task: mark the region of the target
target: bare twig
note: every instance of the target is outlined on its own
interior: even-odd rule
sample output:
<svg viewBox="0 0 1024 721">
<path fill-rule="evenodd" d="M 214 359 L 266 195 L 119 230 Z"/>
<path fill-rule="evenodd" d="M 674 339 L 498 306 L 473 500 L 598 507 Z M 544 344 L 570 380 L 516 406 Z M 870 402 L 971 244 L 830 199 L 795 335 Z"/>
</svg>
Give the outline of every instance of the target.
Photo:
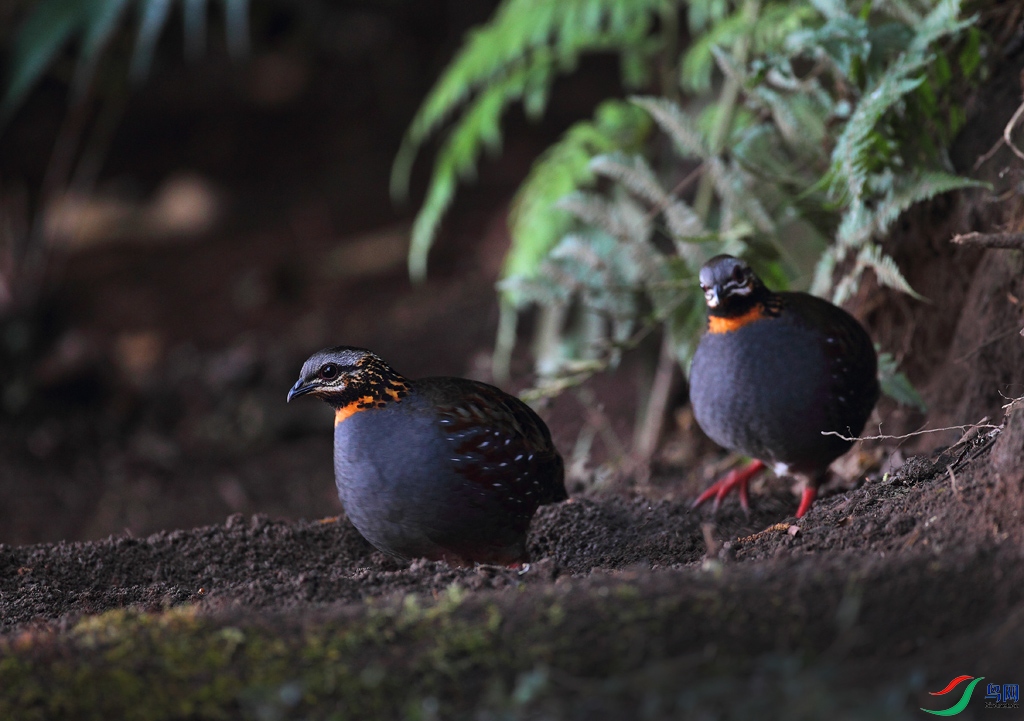
<svg viewBox="0 0 1024 721">
<path fill-rule="evenodd" d="M 1016 323 L 1015 325 L 989 338 L 975 348 L 956 359 L 953 362 L 957 364 L 963 363 L 985 348 L 994 343 L 1016 333 Z"/>
<path fill-rule="evenodd" d="M 986 162 L 993 157 L 998 150 L 1003 145 L 1004 141 L 1002 137 L 1000 137 L 987 152 L 978 158 L 973 166 L 973 170 L 976 171 Z"/>
<path fill-rule="evenodd" d="M 965 234 L 957 234 L 951 240 L 952 244 L 1007 249 L 1024 249 L 1024 233 L 983 233 L 973 232 Z"/>
<path fill-rule="evenodd" d="M 591 425 L 599 434 L 610 452 L 617 458 L 624 458 L 627 454 L 627 449 L 617 434 L 608 416 L 596 402 L 592 391 L 586 388 L 578 388 L 574 394 L 585 411 L 587 423 Z"/>
<path fill-rule="evenodd" d="M 706 555 L 709 559 L 717 557 L 722 544 L 714 537 L 715 524 L 709 523 L 702 523 L 701 528 L 706 548 Z"/>
<path fill-rule="evenodd" d="M 1019 120 L 1024 110 L 1024 103 L 1022 103 L 1004 129 L 1003 136 L 999 138 L 989 150 L 977 159 L 973 167 L 976 172 L 982 165 L 994 156 L 999 149 L 1004 143 L 1019 157 L 1024 159 L 1024 155 L 1011 143 L 1010 136 L 1013 128 Z"/>
<path fill-rule="evenodd" d="M 952 490 L 957 499 L 961 500 L 959 491 L 957 487 L 957 483 L 955 474 L 953 469 L 953 465 L 951 464 L 947 466 L 948 475 L 950 476 Z"/>
<path fill-rule="evenodd" d="M 824 431 L 820 433 L 823 435 L 830 435 L 838 437 L 846 441 L 852 442 L 864 440 L 904 440 L 916 436 L 930 433 L 978 428 L 979 429 L 997 429 L 1003 426 L 989 424 L 974 424 L 922 430 L 899 436 L 885 435 L 850 437 L 846 436 L 834 431 Z"/>
<path fill-rule="evenodd" d="M 1001 407 L 1004 411 L 1005 416 L 1008 416 L 1018 408 L 1024 408 L 1024 396 L 1016 398 L 1012 399 L 1011 398 L 1009 403 Z M 1024 331 L 1022 331 L 1022 335 L 1024 335 Z"/>
<path fill-rule="evenodd" d="M 680 193 L 694 181 L 702 175 L 705 169 L 705 164 L 701 163 L 689 173 L 669 191 L 664 199 L 652 207 L 648 212 L 645 218 L 645 222 L 648 222 L 661 212 L 665 210 L 676 196 Z"/>
<path fill-rule="evenodd" d="M 666 331 L 663 337 L 658 363 L 648 396 L 647 406 L 634 438 L 634 448 L 637 459 L 642 466 L 648 466 L 653 457 L 664 426 L 664 421 L 673 386 L 677 364 L 674 345 L 670 333 Z"/>
<path fill-rule="evenodd" d="M 1024 161 L 1024 152 L 1019 149 L 1012 143 L 1011 134 L 1013 129 L 1024 113 L 1024 102 L 1017 109 L 1004 129 L 1003 138 L 1006 144 L 1016 156 Z"/>
</svg>

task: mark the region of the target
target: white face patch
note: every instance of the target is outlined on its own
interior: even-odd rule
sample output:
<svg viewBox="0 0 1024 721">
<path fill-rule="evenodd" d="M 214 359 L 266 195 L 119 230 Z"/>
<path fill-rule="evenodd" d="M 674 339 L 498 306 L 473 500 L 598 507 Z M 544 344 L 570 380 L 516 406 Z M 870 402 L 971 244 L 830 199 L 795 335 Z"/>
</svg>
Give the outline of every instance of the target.
<svg viewBox="0 0 1024 721">
<path fill-rule="evenodd" d="M 704 294 L 708 307 L 713 308 L 717 307 L 719 304 L 719 300 L 717 291 L 715 287 L 710 287 L 704 291 Z"/>
<path fill-rule="evenodd" d="M 726 287 L 728 291 L 727 295 L 734 295 L 745 296 L 750 295 L 753 289 L 753 285 L 748 282 L 743 285 L 736 285 L 730 284 Z"/>
</svg>

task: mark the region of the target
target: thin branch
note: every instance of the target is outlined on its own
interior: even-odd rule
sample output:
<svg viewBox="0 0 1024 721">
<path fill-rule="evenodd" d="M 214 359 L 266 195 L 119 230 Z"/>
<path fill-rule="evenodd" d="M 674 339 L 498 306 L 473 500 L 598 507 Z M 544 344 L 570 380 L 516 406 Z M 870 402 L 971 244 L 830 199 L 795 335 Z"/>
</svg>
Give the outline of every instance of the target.
<svg viewBox="0 0 1024 721">
<path fill-rule="evenodd" d="M 1016 324 L 1013 326 L 989 338 L 969 352 L 952 361 L 957 364 L 963 363 L 993 343 L 994 343 L 1016 333 Z"/>
<path fill-rule="evenodd" d="M 973 170 L 976 171 L 986 162 L 994 156 L 1001 146 L 1005 143 L 1010 147 L 1013 152 L 1024 160 L 1024 156 L 1010 141 L 1010 134 L 1014 125 L 1017 123 L 1024 107 L 1024 103 L 1021 104 L 1004 130 L 1003 136 L 998 139 L 989 150 L 978 158 L 973 166 Z"/>
<path fill-rule="evenodd" d="M 1003 427 L 999 425 L 985 424 L 979 424 L 975 425 L 965 425 L 923 430 L 899 436 L 885 435 L 850 437 L 846 436 L 834 431 L 824 431 L 820 434 L 827 436 L 829 435 L 838 437 L 845 441 L 852 442 L 866 440 L 904 440 L 916 436 L 931 433 L 955 430 L 965 431 L 963 429 L 998 429 Z"/>
<path fill-rule="evenodd" d="M 634 449 L 641 466 L 641 474 L 649 473 L 649 468 L 664 426 L 664 420 L 673 388 L 678 365 L 671 333 L 666 330 L 663 336 L 658 362 L 641 422 L 634 435 Z"/>
<path fill-rule="evenodd" d="M 1004 129 L 1003 138 L 1006 144 L 1016 156 L 1024 161 L 1024 152 L 1019 149 L 1012 143 L 1011 136 L 1011 132 L 1024 113 L 1024 102 L 1017 109 Z"/>
<path fill-rule="evenodd" d="M 1009 403 L 1001 407 L 1004 411 L 1004 415 L 1008 416 L 1018 408 L 1020 407 L 1024 407 L 1024 396 L 1013 399 L 1009 399 Z M 1024 331 L 1022 331 L 1022 335 L 1024 335 Z"/>
<path fill-rule="evenodd" d="M 993 157 L 1003 144 L 1005 141 L 1001 136 L 987 152 L 980 156 L 976 161 L 972 169 L 973 171 L 977 171 L 983 164 Z"/>
<path fill-rule="evenodd" d="M 696 179 L 702 175 L 705 169 L 705 164 L 701 163 L 689 173 L 667 193 L 665 198 L 650 209 L 645 217 L 645 222 L 648 222 L 661 212 L 665 210 L 676 196 L 692 183 Z"/>
<path fill-rule="evenodd" d="M 959 245 L 1006 249 L 1024 249 L 1024 233 L 983 233 L 973 232 L 965 234 L 957 234 L 951 239 L 952 243 Z"/>
</svg>

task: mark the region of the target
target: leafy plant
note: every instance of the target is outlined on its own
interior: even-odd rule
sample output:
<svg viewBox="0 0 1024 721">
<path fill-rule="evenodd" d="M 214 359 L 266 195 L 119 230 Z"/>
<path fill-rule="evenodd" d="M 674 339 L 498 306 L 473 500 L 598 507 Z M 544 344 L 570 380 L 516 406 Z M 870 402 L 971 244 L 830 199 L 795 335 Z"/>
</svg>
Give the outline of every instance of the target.
<svg viewBox="0 0 1024 721">
<path fill-rule="evenodd" d="M 107 48 L 131 6 L 137 7 L 138 24 L 130 74 L 137 81 L 148 75 L 158 40 L 168 20 L 176 0 L 39 0 L 32 8 L 17 32 L 12 52 L 10 73 L 0 107 L 0 120 L 6 121 L 66 45 L 77 39 L 79 48 L 73 88 L 79 96 L 90 85 L 103 52 Z M 233 55 L 242 57 L 248 50 L 249 0 L 223 0 L 227 43 Z M 186 53 L 193 57 L 200 54 L 205 43 L 208 0 L 180 0 L 183 16 Z"/>
<path fill-rule="evenodd" d="M 853 295 L 865 270 L 871 269 L 880 283 L 917 296 L 881 243 L 892 224 L 909 206 L 944 192 L 980 184 L 954 175 L 944 149 L 964 121 L 952 93 L 982 68 L 980 36 L 956 0 L 867 2 L 822 0 L 809 4 L 792 0 L 701 0 L 659 4 L 631 3 L 631 21 L 593 41 L 624 3 L 607 0 L 571 3 L 507 0 L 489 24 L 472 36 L 421 108 L 395 164 L 394 190 L 403 191 L 412 155 L 444 121 L 462 109 L 439 152 L 432 183 L 415 228 L 410 267 L 419 275 L 443 210 L 450 203 L 458 173 L 470 174 L 485 140 L 497 146 L 500 115 L 509 102 L 522 101 L 534 115 L 543 109 L 553 70 L 569 70 L 581 52 L 613 49 L 645 68 L 662 67 L 659 95 L 606 101 L 591 120 L 580 122 L 538 160 L 516 196 L 509 222 L 513 240 L 501 285 L 507 310 L 536 302 L 557 319 L 541 326 L 549 337 L 538 354 L 538 367 L 554 391 L 566 387 L 566 380 L 616 361 L 621 351 L 650 329 L 664 327 L 676 358 L 686 364 L 702 325 L 703 310 L 694 275 L 705 260 L 721 251 L 744 255 L 773 287 L 802 286 L 841 302 Z M 683 53 L 674 48 L 675 18 L 685 9 L 693 41 Z M 642 121 L 646 114 L 673 144 L 668 154 Z M 524 77 L 532 72 L 538 79 L 530 96 Z M 569 57 L 573 62 L 557 66 L 551 57 Z M 573 13 L 586 7 L 586 22 Z M 960 41 L 959 55 L 947 52 Z M 509 323 L 503 326 L 506 352 Z M 695 194 L 688 186 L 699 176 Z"/>
<path fill-rule="evenodd" d="M 5 87 L 0 102 L 0 133 L 34 87 L 69 45 L 77 45 L 77 61 L 70 83 L 72 101 L 55 140 L 33 218 L 19 224 L 8 221 L 0 231 L 0 254 L 6 261 L 0 264 L 0 316 L 17 306 L 30 307 L 39 292 L 47 255 L 51 252 L 43 242 L 45 210 L 53 200 L 70 189 L 88 193 L 107 143 L 124 109 L 127 92 L 120 72 L 108 74 L 115 82 L 95 83 L 104 53 L 123 44 L 114 41 L 131 10 L 135 9 L 137 24 L 128 75 L 135 83 L 147 77 L 158 41 L 176 4 L 182 7 L 186 56 L 195 57 L 201 54 L 206 43 L 207 0 L 81 0 L 42 0 L 32 3 L 14 35 Z M 228 50 L 238 58 L 248 51 L 249 0 L 223 0 L 225 30 Z"/>
<path fill-rule="evenodd" d="M 499 150 L 501 142 L 500 120 L 509 103 L 520 102 L 529 118 L 540 117 L 546 107 L 550 90 L 557 75 L 574 71 L 581 55 L 592 52 L 616 52 L 620 55 L 623 84 L 636 89 L 649 80 L 653 61 L 669 41 L 653 33 L 658 18 L 665 28 L 675 28 L 676 5 L 664 0 L 505 0 L 489 23 L 473 31 L 423 103 L 411 123 L 395 161 L 392 174 L 392 196 L 401 200 L 407 195 L 411 166 L 419 150 L 452 116 L 457 116 L 436 156 L 432 178 L 424 202 L 413 227 L 409 264 L 413 278 L 425 277 L 427 255 L 442 218 L 451 203 L 459 179 L 472 176 L 482 150 Z M 580 125 L 565 143 L 586 145 L 583 135 L 607 133 L 608 112 L 588 129 Z M 559 158 L 575 155 L 567 146 L 558 151 Z"/>
</svg>

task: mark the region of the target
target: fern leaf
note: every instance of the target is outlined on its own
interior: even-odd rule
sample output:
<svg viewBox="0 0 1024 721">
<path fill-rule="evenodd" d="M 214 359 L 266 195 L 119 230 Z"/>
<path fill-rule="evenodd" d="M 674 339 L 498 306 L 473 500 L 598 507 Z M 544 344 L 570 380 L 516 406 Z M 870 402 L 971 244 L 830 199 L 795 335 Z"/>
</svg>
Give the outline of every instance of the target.
<svg viewBox="0 0 1024 721">
<path fill-rule="evenodd" d="M 470 32 L 464 44 L 426 97 L 410 124 L 392 168 L 391 191 L 395 199 L 405 198 L 413 160 L 422 144 L 478 92 L 500 80 L 513 66 L 537 64 L 536 52 L 543 50 L 553 50 L 551 58 L 561 72 L 573 69 L 580 55 L 585 52 L 629 46 L 629 41 L 648 32 L 663 0 L 635 0 L 625 3 L 614 0 L 505 0 L 488 23 Z M 538 103 L 531 110 L 538 113 Z M 531 97 L 535 99 L 541 97 L 535 93 Z"/>
<path fill-rule="evenodd" d="M 422 207 L 413 224 L 408 261 L 410 276 L 415 280 L 422 280 L 426 274 L 427 256 L 443 215 L 452 202 L 458 179 L 472 176 L 479 153 L 484 147 L 499 148 L 501 141 L 500 118 L 506 104 L 521 96 L 525 81 L 525 71 L 521 71 L 490 87 L 476 98 L 452 131 L 438 153 L 430 184 Z"/>
<path fill-rule="evenodd" d="M 643 108 L 672 140 L 682 157 L 706 160 L 710 158 L 711 154 L 700 132 L 689 117 L 683 113 L 677 104 L 667 99 L 654 97 L 631 96 L 630 101 Z"/>
<path fill-rule="evenodd" d="M 141 0 L 139 23 L 136 39 L 135 49 L 132 57 L 130 74 L 133 80 L 137 82 L 143 80 L 149 73 L 159 36 L 165 26 L 172 4 L 172 0 Z"/>
<path fill-rule="evenodd" d="M 837 20 L 850 18 L 850 11 L 847 3 L 842 0 L 811 0 L 811 5 L 828 20 Z"/>
<path fill-rule="evenodd" d="M 509 212 L 509 225 L 512 241 L 503 269 L 503 277 L 535 275 L 544 256 L 569 229 L 572 222 L 571 214 L 555 206 L 557 201 L 575 191 L 592 185 L 595 177 L 589 163 L 595 155 L 621 150 L 630 152 L 638 148 L 649 132 L 650 120 L 644 112 L 631 104 L 612 99 L 599 106 L 592 120 L 582 121 L 574 125 L 534 163 L 528 176 L 517 192 Z"/>
<path fill-rule="evenodd" d="M 667 195 L 661 187 L 648 163 L 640 156 L 631 156 L 627 157 L 617 154 L 596 156 L 590 163 L 590 168 L 598 175 L 616 180 L 633 193 L 648 202 L 655 205 L 663 202 L 667 199 Z"/>
<path fill-rule="evenodd" d="M 707 162 L 708 171 L 714 182 L 715 188 L 724 203 L 728 203 L 733 209 L 741 212 L 759 231 L 771 234 L 775 229 L 775 223 L 771 216 L 760 201 L 750 190 L 749 185 L 742 176 L 739 170 L 728 166 L 719 159 L 715 158 Z M 727 223 L 723 221 L 722 226 L 729 227 L 733 222 Z"/>
<path fill-rule="evenodd" d="M 821 255 L 816 265 L 814 272 L 812 281 L 809 292 L 820 297 L 825 297 L 832 286 L 833 276 L 837 261 L 837 251 L 834 245 L 826 249 Z"/>
<path fill-rule="evenodd" d="M 570 214 L 587 225 L 595 227 L 600 229 L 612 237 L 623 237 L 627 235 L 626 229 L 612 209 L 611 203 L 597 194 L 581 192 L 577 192 L 565 197 L 556 204 L 558 208 Z"/>
<path fill-rule="evenodd" d="M 127 4 L 128 0 L 108 0 L 95 5 L 95 13 L 87 20 L 74 81 L 75 91 L 79 94 L 83 93 L 92 79 L 100 55 L 112 36 Z M 186 33 L 186 39 L 190 34 Z"/>
<path fill-rule="evenodd" d="M 962 30 L 974 25 L 978 16 L 963 19 L 959 19 L 962 8 L 961 0 L 939 0 L 931 12 L 926 15 L 923 20 L 913 26 L 915 30 L 915 36 L 911 44 L 910 52 L 921 54 L 925 54 L 931 44 L 944 37 L 957 34 Z"/>
<path fill-rule="evenodd" d="M 878 352 L 878 376 L 882 392 L 903 405 L 914 407 L 923 412 L 927 412 L 927 407 L 922 397 L 910 382 L 906 375 L 898 370 L 898 365 L 892 354 L 885 352 Z"/>
<path fill-rule="evenodd" d="M 893 222 L 906 210 L 915 204 L 953 190 L 992 187 L 987 183 L 938 171 L 925 171 L 912 174 L 909 178 L 901 179 L 896 189 L 875 208 L 873 220 L 874 231 L 877 236 L 885 234 Z"/>
<path fill-rule="evenodd" d="M 94 10 L 93 4 L 76 0 L 42 0 L 33 7 L 31 12 L 19 29 L 13 45 L 10 79 L 0 108 L 1 118 L 5 123 L 63 46 L 86 21 L 90 12 Z"/>
<path fill-rule="evenodd" d="M 892 257 L 884 253 L 880 245 L 870 244 L 861 249 L 856 263 L 873 270 L 880 284 L 897 289 L 919 300 L 925 300 L 925 298 L 916 292 L 905 278 Z"/>
<path fill-rule="evenodd" d="M 922 71 L 926 61 L 921 58 L 909 59 L 904 56 L 897 60 L 869 92 L 862 97 L 838 139 L 832 155 L 831 176 L 833 180 L 833 190 L 838 194 L 848 194 L 854 201 L 862 196 L 869 172 L 867 157 L 875 127 L 884 114 L 924 81 L 924 75 L 911 76 Z"/>
<path fill-rule="evenodd" d="M 855 293 L 864 270 L 869 268 L 874 271 L 879 284 L 897 289 L 919 300 L 927 300 L 913 289 L 905 278 L 892 257 L 884 253 L 881 247 L 874 243 L 869 243 L 862 248 L 858 254 L 854 267 L 837 285 L 832 301 L 838 305 L 846 301 Z"/>
</svg>

